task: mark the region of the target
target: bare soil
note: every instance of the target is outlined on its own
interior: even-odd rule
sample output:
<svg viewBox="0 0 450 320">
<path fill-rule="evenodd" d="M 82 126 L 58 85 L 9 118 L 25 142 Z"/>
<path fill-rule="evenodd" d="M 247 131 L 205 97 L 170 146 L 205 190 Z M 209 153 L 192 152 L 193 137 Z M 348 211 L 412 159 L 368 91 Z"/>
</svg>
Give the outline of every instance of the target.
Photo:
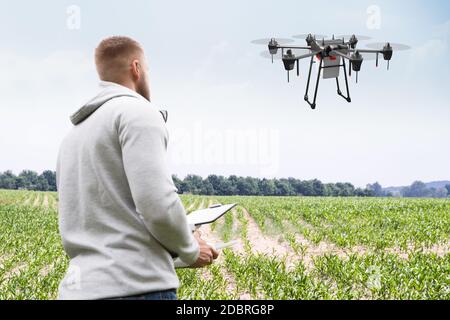
<svg viewBox="0 0 450 320">
<path fill-rule="evenodd" d="M 29 205 L 32 199 L 32 196 L 29 196 L 23 203 L 23 205 Z"/>
<path fill-rule="evenodd" d="M 34 208 L 35 207 L 39 206 L 40 202 L 40 194 L 37 194 L 35 199 L 33 203 Z"/>
<path fill-rule="evenodd" d="M 43 206 L 46 208 L 50 207 L 49 206 L 49 202 L 48 195 L 46 194 L 44 195 Z"/>
</svg>

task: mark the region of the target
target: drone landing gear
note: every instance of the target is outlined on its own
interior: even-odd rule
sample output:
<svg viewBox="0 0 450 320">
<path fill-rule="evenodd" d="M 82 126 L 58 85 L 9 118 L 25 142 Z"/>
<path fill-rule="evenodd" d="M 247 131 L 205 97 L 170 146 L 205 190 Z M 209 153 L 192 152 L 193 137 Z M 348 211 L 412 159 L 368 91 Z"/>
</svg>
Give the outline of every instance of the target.
<svg viewBox="0 0 450 320">
<path fill-rule="evenodd" d="M 312 56 L 311 59 L 309 72 L 306 90 L 305 94 L 304 99 L 310 106 L 313 110 L 314 109 L 316 108 L 316 101 L 319 83 L 320 81 L 321 71 L 323 67 L 323 59 L 320 59 L 320 65 L 318 73 L 316 85 L 313 102 L 310 102 L 309 99 L 308 95 L 312 68 L 314 61 L 314 56 Z"/>
<path fill-rule="evenodd" d="M 345 81 L 346 87 L 347 96 L 344 96 L 341 91 L 340 88 L 339 81 L 338 77 L 336 78 L 337 90 L 338 95 L 342 97 L 348 102 L 350 103 L 351 101 L 349 90 L 347 74 L 346 69 L 346 65 L 345 60 L 343 60 L 343 64 L 342 66 L 344 70 Z"/>
<path fill-rule="evenodd" d="M 320 63 L 318 72 L 316 85 L 313 102 L 310 101 L 308 96 L 311 76 L 312 68 L 314 61 L 314 55 L 311 59 L 309 72 L 308 77 L 306 90 L 304 100 L 309 104 L 312 109 L 316 109 L 316 101 L 317 95 L 320 79 L 322 69 L 327 68 L 326 66 L 323 66 L 323 59 L 320 59 Z M 350 97 L 348 81 L 345 60 L 343 60 L 343 64 L 338 67 L 343 67 L 346 87 L 346 92 L 347 96 L 344 96 L 340 88 L 339 81 L 336 77 L 337 91 L 338 95 L 344 98 L 347 102 L 351 103 L 351 97 Z M 331 67 L 336 68 L 337 66 L 333 66 Z"/>
</svg>

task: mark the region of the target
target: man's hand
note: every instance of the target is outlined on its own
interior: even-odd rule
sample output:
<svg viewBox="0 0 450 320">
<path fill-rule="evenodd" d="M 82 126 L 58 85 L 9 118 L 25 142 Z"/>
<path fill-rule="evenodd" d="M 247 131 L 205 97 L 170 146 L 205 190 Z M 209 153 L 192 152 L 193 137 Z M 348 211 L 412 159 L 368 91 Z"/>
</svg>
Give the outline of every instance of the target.
<svg viewBox="0 0 450 320">
<path fill-rule="evenodd" d="M 217 258 L 219 254 L 214 248 L 209 245 L 202 239 L 201 240 L 201 236 L 199 232 L 195 232 L 194 235 L 199 244 L 200 249 L 200 253 L 198 258 L 197 261 L 190 267 L 197 268 L 201 268 L 206 266 L 212 264 L 213 260 L 217 259 Z"/>
</svg>

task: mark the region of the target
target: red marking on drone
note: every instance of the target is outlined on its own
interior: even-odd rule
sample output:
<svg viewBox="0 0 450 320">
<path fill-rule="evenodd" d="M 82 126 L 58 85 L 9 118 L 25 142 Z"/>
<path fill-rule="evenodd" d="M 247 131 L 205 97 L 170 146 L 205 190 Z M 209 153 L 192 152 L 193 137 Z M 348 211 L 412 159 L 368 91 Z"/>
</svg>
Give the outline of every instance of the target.
<svg viewBox="0 0 450 320">
<path fill-rule="evenodd" d="M 337 59 L 337 57 L 335 56 L 331 56 L 324 58 L 327 59 L 331 61 L 336 61 Z M 316 57 L 319 61 L 322 59 L 321 55 L 319 54 L 317 54 Z"/>
</svg>

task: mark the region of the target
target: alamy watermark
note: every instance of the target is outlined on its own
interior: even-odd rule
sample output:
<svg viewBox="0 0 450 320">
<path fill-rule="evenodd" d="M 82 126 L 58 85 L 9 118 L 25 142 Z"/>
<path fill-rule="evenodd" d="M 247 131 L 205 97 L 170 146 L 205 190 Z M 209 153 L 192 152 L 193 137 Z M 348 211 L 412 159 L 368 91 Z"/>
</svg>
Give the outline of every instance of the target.
<svg viewBox="0 0 450 320">
<path fill-rule="evenodd" d="M 199 165 L 222 166 L 251 166 L 257 169 L 260 175 L 269 176 L 273 176 L 277 174 L 279 170 L 279 165 L 280 139 L 278 130 L 266 128 L 227 129 L 223 130 L 204 128 L 201 122 L 196 122 L 191 129 L 178 128 L 172 131 L 170 135 L 170 146 L 172 158 L 172 162 L 176 165 Z"/>
<path fill-rule="evenodd" d="M 66 12 L 67 17 L 66 21 L 66 25 L 69 31 L 70 30 L 80 30 L 81 28 L 81 9 L 79 6 L 75 5 L 71 5 L 67 7 Z"/>
<path fill-rule="evenodd" d="M 366 11 L 367 15 L 366 25 L 369 30 L 377 30 L 381 29 L 381 24 L 382 20 L 381 15 L 381 8 L 377 5 L 372 5 L 368 7 Z"/>
</svg>

